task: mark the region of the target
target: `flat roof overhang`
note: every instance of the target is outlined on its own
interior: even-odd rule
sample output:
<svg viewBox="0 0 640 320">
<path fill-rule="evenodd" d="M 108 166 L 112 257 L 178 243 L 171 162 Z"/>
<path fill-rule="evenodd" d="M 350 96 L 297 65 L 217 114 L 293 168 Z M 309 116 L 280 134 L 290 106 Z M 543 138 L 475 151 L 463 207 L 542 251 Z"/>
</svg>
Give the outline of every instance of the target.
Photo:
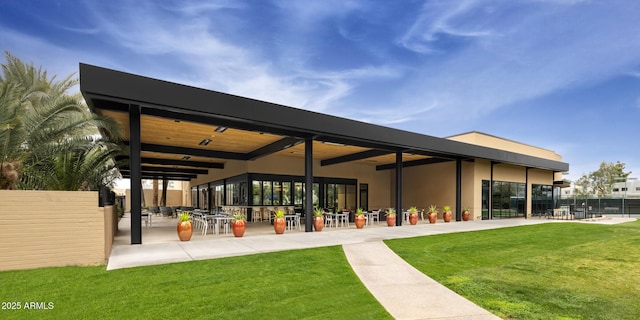
<svg viewBox="0 0 640 320">
<path fill-rule="evenodd" d="M 206 167 L 203 163 L 215 163 L 208 167 L 223 168 L 224 159 L 250 160 L 287 149 L 294 150 L 304 147 L 298 145 L 307 138 L 333 145 L 320 145 L 320 149 L 314 147 L 314 158 L 316 149 L 325 154 L 321 161 L 322 165 L 378 158 L 377 170 L 394 169 L 395 154 L 401 152 L 406 165 L 418 165 L 458 159 L 468 160 L 485 159 L 490 161 L 561 172 L 568 171 L 569 167 L 567 163 L 430 136 L 285 106 L 238 96 L 169 82 L 85 64 L 80 64 L 80 89 L 92 111 L 118 117 L 123 127 L 128 127 L 128 112 L 131 105 L 140 106 L 144 121 L 151 123 L 157 119 L 165 119 L 165 123 L 156 123 L 156 126 L 165 126 L 174 121 L 176 126 L 182 121 L 204 125 L 213 130 L 220 127 L 233 129 L 235 137 L 247 136 L 245 140 L 232 146 L 230 141 L 227 149 L 207 150 L 203 146 L 188 147 L 162 140 L 157 140 L 151 143 L 142 138 L 142 159 L 155 159 L 152 164 L 171 165 L 175 169 L 183 168 L 187 177 L 195 173 L 194 169 Z M 163 176 L 157 171 L 142 172 L 150 176 Z M 159 155 L 195 155 L 191 160 L 184 156 L 164 157 Z M 149 130 L 150 126 L 142 125 L 142 131 Z M 350 146 L 340 150 L 339 146 Z M 172 176 L 180 172 L 171 172 Z M 153 141 L 153 134 L 148 138 Z"/>
</svg>

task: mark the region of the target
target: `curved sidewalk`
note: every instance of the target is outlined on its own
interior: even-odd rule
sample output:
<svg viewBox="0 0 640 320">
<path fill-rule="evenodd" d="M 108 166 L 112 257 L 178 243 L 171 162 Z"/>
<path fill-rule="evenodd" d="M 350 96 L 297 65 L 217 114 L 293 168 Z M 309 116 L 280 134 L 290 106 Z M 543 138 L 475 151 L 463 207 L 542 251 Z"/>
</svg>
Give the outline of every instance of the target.
<svg viewBox="0 0 640 320">
<path fill-rule="evenodd" d="M 501 319 L 459 295 L 425 275 L 407 263 L 386 246 L 382 241 L 369 242 L 343 245 L 343 249 L 350 264 L 355 272 L 366 287 L 387 311 L 396 319 Z"/>
</svg>

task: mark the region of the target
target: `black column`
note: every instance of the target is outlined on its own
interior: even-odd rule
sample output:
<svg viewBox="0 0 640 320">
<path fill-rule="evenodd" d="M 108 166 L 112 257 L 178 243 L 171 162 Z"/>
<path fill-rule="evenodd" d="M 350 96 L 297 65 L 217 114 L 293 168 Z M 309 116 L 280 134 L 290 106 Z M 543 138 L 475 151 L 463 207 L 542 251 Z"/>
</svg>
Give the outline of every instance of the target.
<svg viewBox="0 0 640 320">
<path fill-rule="evenodd" d="M 488 208 L 488 215 L 487 219 L 492 221 L 493 215 L 493 202 L 492 204 L 493 196 L 493 190 L 494 170 L 494 166 L 495 162 L 492 161 L 490 167 L 490 179 L 489 183 Z"/>
<path fill-rule="evenodd" d="M 462 207 L 461 209 L 462 203 L 462 198 L 461 200 L 462 194 L 461 195 L 462 185 L 462 160 L 457 158 L 456 163 L 456 221 L 461 221 L 462 219 Z"/>
<path fill-rule="evenodd" d="M 403 165 L 402 160 L 402 152 L 396 152 L 396 204 L 395 208 L 397 216 L 396 217 L 396 226 L 401 226 L 403 221 L 402 204 L 402 169 Z"/>
<path fill-rule="evenodd" d="M 140 118 L 140 106 L 136 105 L 129 105 L 129 116 L 130 136 L 129 149 L 130 147 L 129 166 L 131 171 L 130 175 L 131 195 L 131 244 L 142 244 L 141 235 L 142 231 L 141 218 L 142 187 L 141 178 L 141 138 L 140 133 L 141 129 Z"/>
<path fill-rule="evenodd" d="M 305 208 L 305 232 L 313 232 L 313 214 L 314 210 L 313 205 L 313 138 L 306 138 L 305 141 Z"/>
<path fill-rule="evenodd" d="M 525 180 L 525 197 L 524 212 L 524 216 L 526 220 L 528 218 L 527 211 L 528 204 L 530 197 L 530 193 L 528 185 L 529 175 L 529 167 L 526 167 Z"/>
</svg>

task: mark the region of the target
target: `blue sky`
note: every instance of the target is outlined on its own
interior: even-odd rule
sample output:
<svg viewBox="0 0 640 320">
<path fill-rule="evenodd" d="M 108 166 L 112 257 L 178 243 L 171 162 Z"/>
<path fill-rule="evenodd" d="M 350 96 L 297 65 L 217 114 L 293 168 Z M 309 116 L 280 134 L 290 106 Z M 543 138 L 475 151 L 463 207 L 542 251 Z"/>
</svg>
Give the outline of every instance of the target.
<svg viewBox="0 0 640 320">
<path fill-rule="evenodd" d="M 571 167 L 568 179 L 575 179 L 598 168 L 600 162 L 624 162 L 632 177 L 640 177 L 640 0 L 572 0 L 366 1 L 332 0 L 310 1 L 111 1 L 0 0 L 0 47 L 27 62 L 33 62 L 61 78 L 77 71 L 81 62 L 392 127 L 442 137 L 475 130 L 556 151 Z"/>
</svg>

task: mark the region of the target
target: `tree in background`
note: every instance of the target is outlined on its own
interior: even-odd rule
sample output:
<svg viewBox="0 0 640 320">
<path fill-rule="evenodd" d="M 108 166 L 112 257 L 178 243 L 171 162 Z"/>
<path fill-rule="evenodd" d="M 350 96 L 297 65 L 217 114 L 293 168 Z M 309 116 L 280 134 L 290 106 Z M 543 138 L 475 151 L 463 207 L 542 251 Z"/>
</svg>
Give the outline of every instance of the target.
<svg viewBox="0 0 640 320">
<path fill-rule="evenodd" d="M 114 120 L 91 113 L 84 102 L 80 93 L 72 94 L 66 93 L 79 82 L 71 76 L 59 81 L 54 77 L 49 78 L 46 71 L 25 63 L 5 51 L 6 63 L 2 65 L 2 75 L 0 79 L 0 169 L 0 189 L 94 190 L 99 186 L 112 184 L 117 174 L 115 170 L 112 156 L 118 148 L 112 141 L 116 141 L 122 136 L 122 130 Z M 74 180 L 83 180 L 80 184 L 67 181 L 59 184 L 59 178 Z M 75 175 L 74 179 L 69 179 L 71 175 Z"/>
<path fill-rule="evenodd" d="M 620 180 L 626 180 L 628 176 L 632 172 L 624 172 L 625 164 L 618 161 L 614 164 L 603 161 L 598 170 L 585 174 L 576 181 L 576 186 L 578 186 L 576 193 L 583 196 L 594 195 L 601 196 L 611 194 L 611 190 L 613 183 L 617 182 Z"/>
</svg>

